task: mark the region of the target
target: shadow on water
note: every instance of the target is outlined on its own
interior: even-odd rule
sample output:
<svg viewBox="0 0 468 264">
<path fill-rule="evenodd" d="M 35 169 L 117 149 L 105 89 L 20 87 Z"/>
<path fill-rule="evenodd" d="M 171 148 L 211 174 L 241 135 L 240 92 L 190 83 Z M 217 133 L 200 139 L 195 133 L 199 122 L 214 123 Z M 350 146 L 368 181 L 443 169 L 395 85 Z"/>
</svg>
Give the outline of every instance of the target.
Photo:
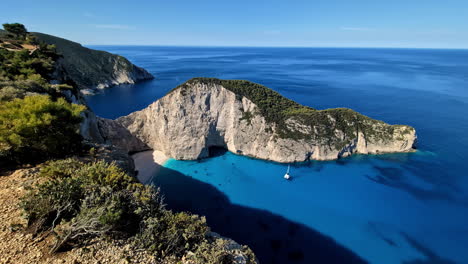
<svg viewBox="0 0 468 264">
<path fill-rule="evenodd" d="M 155 179 L 155 184 L 160 187 L 165 197 L 165 201 L 170 209 L 177 211 L 188 211 L 205 216 L 212 230 L 235 240 L 240 243 L 248 245 L 254 250 L 261 263 L 285 264 L 290 263 L 325 263 L 330 264 L 337 263 L 341 264 L 352 263 L 367 263 L 353 252 L 340 245 L 331 238 L 305 226 L 291 221 L 267 211 L 232 204 L 224 194 L 211 185 L 192 178 L 174 170 L 163 168 Z"/>
<path fill-rule="evenodd" d="M 420 187 L 414 184 L 409 183 L 406 178 L 404 174 L 404 170 L 397 168 L 389 168 L 377 166 L 372 166 L 377 172 L 375 176 L 365 175 L 368 179 L 380 184 L 399 189 L 407 192 L 417 198 L 423 200 L 436 200 L 445 201 L 463 206 L 468 208 L 468 202 L 460 199 L 456 197 L 452 194 L 454 188 L 448 185 L 449 188 L 443 188 L 444 186 L 432 180 L 423 179 L 427 182 L 431 184 L 431 188 L 427 189 Z M 419 176 L 419 173 L 414 175 Z"/>
<path fill-rule="evenodd" d="M 406 233 L 402 232 L 402 235 L 414 249 L 418 250 L 421 254 L 425 256 L 425 259 L 419 259 L 403 262 L 403 264 L 455 264 L 455 262 L 450 261 L 452 260 L 445 259 L 439 256 L 434 252 L 417 241 Z"/>
</svg>

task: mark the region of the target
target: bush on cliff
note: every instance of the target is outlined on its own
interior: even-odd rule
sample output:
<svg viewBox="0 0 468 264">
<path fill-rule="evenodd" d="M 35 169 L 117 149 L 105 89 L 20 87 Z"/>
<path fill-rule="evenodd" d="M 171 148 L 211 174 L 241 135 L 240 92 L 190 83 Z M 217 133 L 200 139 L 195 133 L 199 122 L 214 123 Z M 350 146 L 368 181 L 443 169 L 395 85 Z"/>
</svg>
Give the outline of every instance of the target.
<svg viewBox="0 0 468 264">
<path fill-rule="evenodd" d="M 53 85 L 49 84 L 53 72 L 55 68 L 54 66 L 56 61 L 59 57 L 55 51 L 55 46 L 41 43 L 32 34 L 28 33 L 24 26 L 20 24 L 4 24 L 5 29 L 9 28 L 11 34 L 0 35 L 0 101 L 8 101 L 17 98 L 22 98 L 27 95 L 35 93 L 47 93 L 56 97 L 60 97 L 57 91 L 63 89 L 63 85 Z M 14 36 L 22 36 L 18 38 Z"/>
<path fill-rule="evenodd" d="M 25 38 L 27 33 L 28 33 L 24 25 L 23 24 L 15 23 L 6 23 L 2 25 L 6 31 L 14 36 L 14 37 L 19 38 Z"/>
<path fill-rule="evenodd" d="M 38 160 L 42 160 L 53 157 L 58 157 L 72 153 L 78 150 L 81 144 L 81 137 L 78 132 L 79 124 L 81 120 L 80 113 L 86 108 L 81 105 L 70 104 L 63 98 L 53 101 L 49 96 L 43 95 L 38 95 L 34 96 L 28 96 L 23 99 L 15 99 L 11 101 L 0 104 L 0 159 L 4 159 L 20 163 Z"/>
<path fill-rule="evenodd" d="M 185 257 L 186 263 L 221 264 L 244 263 L 256 263 L 256 259 L 255 255 L 251 249 L 246 246 L 242 246 L 234 244 L 229 240 L 213 237 L 209 239 L 202 242 L 193 253 L 189 254 Z M 243 256 L 239 256 L 241 252 Z"/>
<path fill-rule="evenodd" d="M 51 248 L 52 252 L 63 250 L 72 247 L 79 247 L 87 244 L 96 238 L 118 239 L 129 244 L 136 250 L 144 250 L 150 252 L 163 263 L 178 263 L 182 257 L 192 263 L 202 264 L 218 263 L 227 264 L 234 263 L 233 253 L 226 243 L 209 235 L 210 230 L 206 223 L 205 218 L 183 212 L 175 213 L 165 208 L 158 189 L 138 183 L 114 164 L 97 161 L 87 163 L 75 158 L 70 158 L 63 160 L 47 161 L 40 170 L 41 183 L 35 186 L 22 199 L 22 205 L 30 230 L 40 233 L 46 231 L 52 231 L 56 238 L 55 245 Z M 246 247 L 240 247 L 235 249 L 236 254 L 241 253 L 248 259 L 247 264 L 256 263 L 255 257 L 251 250 Z"/>
<path fill-rule="evenodd" d="M 158 190 L 151 186 L 144 186 L 128 175 L 115 165 L 99 161 L 88 163 L 82 162 L 75 158 L 47 162 L 41 169 L 40 174 L 44 181 L 29 192 L 23 199 L 22 204 L 28 224 L 38 232 L 53 230 L 57 238 L 53 251 L 59 250 L 67 246 L 81 245 L 96 237 L 125 237 L 131 240 L 135 247 L 148 250 L 161 259 L 172 257 L 180 258 L 187 252 L 195 249 L 205 238 L 209 230 L 204 218 L 184 213 L 174 213 L 164 208 L 161 196 Z"/>
<path fill-rule="evenodd" d="M 205 240 L 206 236 L 209 231 L 205 218 L 195 215 L 191 215 L 183 212 L 179 213 L 173 213 L 170 211 L 165 210 L 158 216 L 148 218 L 142 222 L 142 230 L 134 239 L 135 243 L 138 247 L 147 249 L 158 257 L 163 258 L 171 256 L 178 258 L 182 257 L 186 252 L 195 250 L 200 243 Z"/>
<path fill-rule="evenodd" d="M 110 235 L 114 233 L 128 234 L 129 235 L 138 231 L 139 224 L 147 213 L 153 213 L 161 208 L 153 203 L 159 203 L 157 190 L 138 183 L 115 165 L 99 161 L 88 163 L 84 163 L 75 158 L 70 158 L 65 160 L 49 161 L 41 168 L 40 174 L 44 182 L 36 186 L 22 199 L 22 204 L 28 224 L 38 232 L 46 230 L 54 230 L 57 236 L 57 243 L 53 250 L 57 250 L 69 243 L 78 243 L 87 241 L 91 238 L 102 235 Z"/>
</svg>

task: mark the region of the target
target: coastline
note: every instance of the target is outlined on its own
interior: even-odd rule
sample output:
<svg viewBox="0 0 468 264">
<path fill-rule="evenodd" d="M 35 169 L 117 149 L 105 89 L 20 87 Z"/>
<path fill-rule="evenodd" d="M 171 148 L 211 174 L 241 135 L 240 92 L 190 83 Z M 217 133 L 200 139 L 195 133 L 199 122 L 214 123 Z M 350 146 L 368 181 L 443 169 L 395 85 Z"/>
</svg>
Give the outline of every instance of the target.
<svg viewBox="0 0 468 264">
<path fill-rule="evenodd" d="M 150 151 L 145 151 L 136 153 L 130 156 L 133 158 L 135 165 L 135 169 L 138 171 L 137 178 L 141 184 L 150 184 L 154 176 L 158 173 L 160 169 L 169 158 L 165 154 L 159 151 L 148 150 Z"/>
</svg>

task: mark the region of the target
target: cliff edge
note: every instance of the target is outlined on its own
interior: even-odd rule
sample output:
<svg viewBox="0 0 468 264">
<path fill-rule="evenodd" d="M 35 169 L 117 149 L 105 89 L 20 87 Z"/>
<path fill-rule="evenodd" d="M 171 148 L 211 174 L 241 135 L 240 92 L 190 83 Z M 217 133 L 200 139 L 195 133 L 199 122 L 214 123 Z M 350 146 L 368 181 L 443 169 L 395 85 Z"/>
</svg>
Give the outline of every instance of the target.
<svg viewBox="0 0 468 264">
<path fill-rule="evenodd" d="M 57 51 L 62 57 L 58 62 L 61 67 L 62 72 L 56 72 L 57 83 L 62 83 L 72 81 L 77 85 L 79 89 L 88 93 L 98 89 L 102 89 L 121 84 L 133 84 L 142 80 L 153 79 L 154 77 L 144 69 L 133 64 L 124 57 L 103 51 L 95 50 L 84 47 L 78 43 L 68 40 L 50 35 L 41 33 L 31 33 L 41 41 L 50 45 L 55 45 Z"/>
<path fill-rule="evenodd" d="M 416 140 L 416 133 L 414 128 L 404 125 L 391 125 L 362 115 L 350 109 L 342 108 L 317 110 L 297 103 L 264 86 L 247 81 L 237 80 L 223 80 L 211 78 L 194 78 L 174 89 L 145 109 L 115 120 L 150 147 L 163 152 L 170 157 L 182 160 L 190 160 L 208 157 L 210 147 L 222 147 L 232 152 L 256 158 L 281 162 L 300 162 L 310 160 L 331 160 L 357 153 L 364 154 L 374 154 L 412 151 Z"/>
</svg>

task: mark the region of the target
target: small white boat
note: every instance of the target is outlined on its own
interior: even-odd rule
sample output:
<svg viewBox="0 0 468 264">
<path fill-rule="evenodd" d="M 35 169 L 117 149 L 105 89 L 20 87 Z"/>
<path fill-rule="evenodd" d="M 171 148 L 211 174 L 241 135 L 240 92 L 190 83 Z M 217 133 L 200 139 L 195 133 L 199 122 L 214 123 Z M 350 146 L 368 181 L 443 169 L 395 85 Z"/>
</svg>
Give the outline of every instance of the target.
<svg viewBox="0 0 468 264">
<path fill-rule="evenodd" d="M 290 169 L 290 165 L 288 165 L 288 168 L 286 174 L 284 175 L 284 179 L 289 180 L 291 179 L 291 177 L 289 173 Z"/>
</svg>

